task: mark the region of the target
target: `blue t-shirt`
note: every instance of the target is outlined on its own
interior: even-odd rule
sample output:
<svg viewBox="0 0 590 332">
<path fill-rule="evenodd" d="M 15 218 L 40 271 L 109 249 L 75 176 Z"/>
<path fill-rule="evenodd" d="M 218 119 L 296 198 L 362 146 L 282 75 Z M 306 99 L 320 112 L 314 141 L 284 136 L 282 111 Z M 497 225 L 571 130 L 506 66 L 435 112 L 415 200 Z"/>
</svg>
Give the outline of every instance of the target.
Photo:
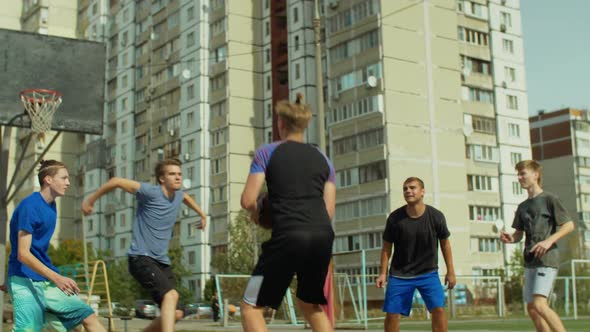
<svg viewBox="0 0 590 332">
<path fill-rule="evenodd" d="M 136 220 L 133 226 L 132 242 L 127 255 L 134 256 L 149 256 L 164 264 L 170 264 L 170 260 L 168 254 L 169 243 L 171 239 L 173 227 L 176 221 L 180 205 L 183 201 L 184 195 L 183 191 L 176 191 L 171 199 L 165 196 L 160 185 L 154 185 L 146 183 L 141 183 L 140 188 L 136 194 L 138 205 L 137 209 Z"/>
<path fill-rule="evenodd" d="M 46 281 L 46 278 L 38 274 L 22 263 L 18 259 L 18 235 L 19 231 L 26 231 L 32 235 L 32 241 L 30 251 L 39 261 L 54 271 L 59 273 L 58 269 L 52 264 L 48 254 L 49 245 L 56 226 L 57 215 L 55 202 L 47 203 L 39 192 L 34 192 L 20 203 L 13 213 L 10 225 L 10 241 L 12 250 L 10 254 L 8 268 L 8 276 L 16 276 L 28 278 L 35 281 Z"/>
</svg>

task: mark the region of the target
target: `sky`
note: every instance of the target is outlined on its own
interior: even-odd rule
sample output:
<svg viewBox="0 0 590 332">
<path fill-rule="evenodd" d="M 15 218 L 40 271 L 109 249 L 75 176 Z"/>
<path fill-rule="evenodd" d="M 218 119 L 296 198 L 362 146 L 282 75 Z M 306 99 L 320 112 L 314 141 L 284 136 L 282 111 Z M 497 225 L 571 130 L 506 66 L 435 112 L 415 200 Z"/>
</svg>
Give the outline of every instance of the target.
<svg viewBox="0 0 590 332">
<path fill-rule="evenodd" d="M 549 111 L 567 107 L 590 109 L 590 21 L 587 16 L 590 11 L 590 0 L 520 0 L 521 9 L 525 58 L 525 63 L 529 108 L 529 114 L 533 115 L 542 109 Z"/>
</svg>

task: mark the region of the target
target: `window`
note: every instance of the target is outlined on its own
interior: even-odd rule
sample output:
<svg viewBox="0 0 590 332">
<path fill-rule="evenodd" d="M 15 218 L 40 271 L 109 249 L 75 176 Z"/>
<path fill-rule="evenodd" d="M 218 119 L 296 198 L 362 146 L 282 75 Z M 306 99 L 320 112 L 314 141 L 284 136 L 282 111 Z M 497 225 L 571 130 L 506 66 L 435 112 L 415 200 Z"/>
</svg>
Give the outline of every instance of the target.
<svg viewBox="0 0 590 332">
<path fill-rule="evenodd" d="M 192 84 L 186 88 L 187 96 L 187 98 L 188 100 L 192 100 L 195 96 L 194 91 L 194 85 Z"/>
<path fill-rule="evenodd" d="M 500 218 L 500 207 L 483 206 L 479 206 L 469 205 L 469 217 L 471 221 L 480 221 L 493 222 Z"/>
<path fill-rule="evenodd" d="M 225 73 L 223 73 L 219 75 L 211 78 L 210 81 L 210 90 L 213 91 L 214 91 L 225 88 L 226 84 L 225 77 Z"/>
<path fill-rule="evenodd" d="M 269 91 L 271 90 L 271 80 L 270 75 L 267 75 L 266 80 L 266 90 Z"/>
<path fill-rule="evenodd" d="M 191 265 L 195 265 L 196 263 L 196 255 L 195 251 L 189 251 L 188 254 L 188 264 Z"/>
<path fill-rule="evenodd" d="M 194 123 L 194 113 L 195 112 L 191 111 L 186 115 L 186 124 L 187 128 L 189 128 L 193 127 Z"/>
<path fill-rule="evenodd" d="M 226 30 L 226 21 L 225 17 L 211 23 L 210 28 L 210 36 L 212 37 L 225 32 Z"/>
<path fill-rule="evenodd" d="M 123 212 L 120 216 L 120 226 L 121 228 L 125 228 L 126 226 L 126 216 Z"/>
<path fill-rule="evenodd" d="M 518 110 L 518 101 L 517 96 L 510 95 L 506 95 L 506 106 L 508 109 L 517 110 Z"/>
<path fill-rule="evenodd" d="M 120 249 L 122 250 L 126 249 L 127 245 L 126 244 L 126 238 L 121 238 L 120 241 Z"/>
<path fill-rule="evenodd" d="M 167 25 L 168 29 L 171 29 L 179 25 L 179 13 L 178 11 L 174 13 L 169 15 L 167 19 Z"/>
<path fill-rule="evenodd" d="M 514 53 L 514 44 L 512 40 L 504 39 L 503 39 L 502 43 L 503 47 L 503 51 L 507 53 L 512 54 Z"/>
<path fill-rule="evenodd" d="M 227 132 L 226 128 L 221 128 L 223 129 L 216 130 L 211 132 L 211 146 L 215 146 L 223 144 L 225 144 L 227 139 Z"/>
<path fill-rule="evenodd" d="M 494 177 L 481 175 L 467 175 L 468 189 L 470 191 L 493 191 L 497 187 L 496 183 L 498 178 Z"/>
<path fill-rule="evenodd" d="M 189 32 L 186 37 L 186 41 L 187 47 L 193 46 L 195 43 L 195 37 L 194 32 Z"/>
<path fill-rule="evenodd" d="M 293 10 L 293 22 L 296 23 L 298 22 L 299 18 L 299 14 L 298 7 L 294 7 Z"/>
<path fill-rule="evenodd" d="M 495 134 L 496 132 L 496 122 L 494 118 L 490 118 L 474 116 L 472 118 L 472 125 L 475 132 L 490 134 Z"/>
<path fill-rule="evenodd" d="M 484 32 L 469 29 L 465 27 L 459 26 L 458 29 L 458 39 L 461 41 L 480 46 L 488 46 L 488 34 Z"/>
<path fill-rule="evenodd" d="M 506 27 L 512 27 L 512 21 L 511 14 L 507 12 L 501 11 L 500 14 L 500 22 Z"/>
<path fill-rule="evenodd" d="M 188 238 L 192 238 L 196 236 L 197 232 L 198 226 L 196 222 L 192 222 L 194 223 L 188 223 L 187 226 L 187 236 Z"/>
<path fill-rule="evenodd" d="M 361 184 L 379 180 L 386 178 L 385 161 L 381 161 L 379 162 L 373 163 L 366 165 L 361 166 L 358 168 L 359 176 L 359 183 Z"/>
<path fill-rule="evenodd" d="M 494 146 L 473 144 L 468 144 L 466 147 L 466 158 L 477 161 L 494 162 L 499 162 L 499 157 L 498 148 Z"/>
<path fill-rule="evenodd" d="M 475 102 L 479 102 L 483 103 L 492 104 L 494 99 L 494 96 L 493 91 L 476 88 L 470 87 L 463 87 L 463 89 L 467 89 L 468 94 L 467 96 L 467 100 Z"/>
<path fill-rule="evenodd" d="M 214 174 L 218 174 L 226 172 L 227 165 L 226 164 L 226 157 L 220 157 L 222 158 L 212 159 L 211 164 L 212 162 L 211 168 L 212 166 L 212 173 Z"/>
<path fill-rule="evenodd" d="M 224 101 L 217 103 L 210 106 L 211 115 L 214 116 L 220 117 L 225 115 L 226 113 L 226 102 Z"/>
<path fill-rule="evenodd" d="M 300 79 L 300 64 L 296 63 L 295 66 L 295 79 Z"/>
<path fill-rule="evenodd" d="M 270 48 L 267 48 L 265 51 L 265 63 L 270 63 Z"/>
<path fill-rule="evenodd" d="M 516 80 L 516 75 L 515 68 L 505 66 L 504 69 L 505 75 L 504 73 L 506 82 L 515 82 Z"/>
<path fill-rule="evenodd" d="M 463 73 L 468 75 L 472 73 L 476 73 L 484 75 L 491 75 L 491 69 L 490 71 L 491 66 L 489 61 L 486 61 L 465 56 L 461 56 L 461 60 Z"/>
<path fill-rule="evenodd" d="M 518 124 L 510 123 L 508 125 L 508 132 L 509 136 L 517 138 L 521 137 L 520 136 L 520 127 Z"/>
<path fill-rule="evenodd" d="M 388 213 L 387 201 L 385 196 L 378 196 L 374 197 L 354 201 L 336 204 L 335 221 L 344 221 L 363 217 L 384 215 Z"/>
<path fill-rule="evenodd" d="M 194 17 L 194 6 L 191 6 L 187 8 L 187 20 L 192 20 Z"/>
<path fill-rule="evenodd" d="M 514 181 L 513 183 L 512 181 L 512 191 L 514 195 L 521 195 L 523 194 L 523 190 L 519 182 L 518 181 Z"/>
<path fill-rule="evenodd" d="M 334 63 L 347 59 L 353 56 L 361 53 L 369 49 L 374 48 L 379 46 L 379 35 L 378 30 L 374 30 L 360 36 L 356 38 L 339 44 L 329 49 L 329 54 L 331 58 Z"/>
<path fill-rule="evenodd" d="M 520 153 L 512 152 L 510 153 L 511 159 L 511 164 L 512 166 L 516 166 L 516 164 L 522 160 L 522 154 Z"/>
<path fill-rule="evenodd" d="M 294 39 L 294 51 L 298 51 L 299 49 L 299 36 L 295 36 Z"/>
<path fill-rule="evenodd" d="M 481 252 L 499 252 L 501 249 L 500 242 L 498 238 L 479 238 L 478 241 L 479 246 L 478 247 L 478 251 Z"/>
<path fill-rule="evenodd" d="M 269 36 L 270 34 L 270 22 L 267 20 L 265 23 L 265 36 Z"/>
</svg>

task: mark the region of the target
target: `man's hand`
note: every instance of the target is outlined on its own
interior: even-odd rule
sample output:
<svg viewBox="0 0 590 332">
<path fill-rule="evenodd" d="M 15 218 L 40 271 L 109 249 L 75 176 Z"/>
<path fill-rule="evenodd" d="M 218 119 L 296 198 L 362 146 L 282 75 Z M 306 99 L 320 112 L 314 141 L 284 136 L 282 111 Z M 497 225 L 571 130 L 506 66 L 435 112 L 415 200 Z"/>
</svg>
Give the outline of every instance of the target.
<svg viewBox="0 0 590 332">
<path fill-rule="evenodd" d="M 93 212 L 94 206 L 93 206 L 94 204 L 89 202 L 88 200 L 85 200 L 82 205 L 82 211 L 85 216 L 89 215 Z"/>
<path fill-rule="evenodd" d="M 445 284 L 447 287 L 447 289 L 453 289 L 456 284 L 456 278 L 454 273 L 450 273 L 448 271 L 445 277 Z"/>
<path fill-rule="evenodd" d="M 206 216 L 201 216 L 200 225 L 199 224 L 198 228 L 204 231 L 206 227 L 207 223 Z"/>
<path fill-rule="evenodd" d="M 79 293 L 80 291 L 75 281 L 69 278 L 59 275 L 58 275 L 56 279 L 53 281 L 59 289 L 63 291 L 66 295 L 74 295 Z"/>
<path fill-rule="evenodd" d="M 387 276 L 384 274 L 380 274 L 376 281 L 376 287 L 378 288 L 382 288 L 386 286 L 387 282 Z"/>
<path fill-rule="evenodd" d="M 533 253 L 537 258 L 541 257 L 546 254 L 548 250 L 552 247 L 553 243 L 549 240 L 545 240 L 538 243 L 531 249 L 531 253 Z"/>
<path fill-rule="evenodd" d="M 506 232 L 502 231 L 500 233 L 500 240 L 504 243 L 513 243 L 514 241 L 514 237 L 510 234 Z"/>
</svg>

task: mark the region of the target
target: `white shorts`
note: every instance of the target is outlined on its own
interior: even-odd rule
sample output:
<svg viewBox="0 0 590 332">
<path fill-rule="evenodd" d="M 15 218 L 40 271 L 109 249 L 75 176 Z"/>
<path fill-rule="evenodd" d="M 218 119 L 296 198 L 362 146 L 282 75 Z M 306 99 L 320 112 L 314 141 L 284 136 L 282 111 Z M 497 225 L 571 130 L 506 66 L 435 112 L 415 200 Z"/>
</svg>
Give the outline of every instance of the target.
<svg viewBox="0 0 590 332">
<path fill-rule="evenodd" d="M 524 279 L 523 298 L 526 303 L 532 303 L 534 295 L 541 295 L 548 298 L 552 291 L 558 270 L 556 268 L 546 267 L 538 267 L 536 268 L 525 268 Z"/>
</svg>

